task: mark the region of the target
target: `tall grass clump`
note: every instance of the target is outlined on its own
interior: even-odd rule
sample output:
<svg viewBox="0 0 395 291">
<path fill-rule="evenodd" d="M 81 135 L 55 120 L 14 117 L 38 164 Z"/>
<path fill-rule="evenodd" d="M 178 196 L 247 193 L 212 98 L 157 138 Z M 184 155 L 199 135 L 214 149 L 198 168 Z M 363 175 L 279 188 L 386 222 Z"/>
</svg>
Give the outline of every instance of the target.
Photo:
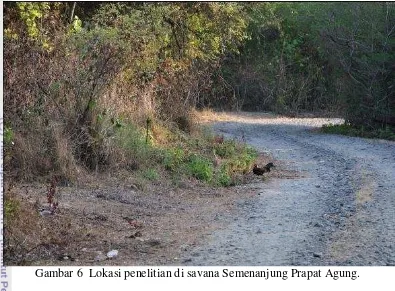
<svg viewBox="0 0 395 291">
<path fill-rule="evenodd" d="M 242 179 L 241 177 L 251 171 L 252 166 L 257 158 L 258 154 L 256 150 L 244 144 L 240 144 L 234 141 L 228 141 L 226 147 L 225 146 L 227 155 L 223 155 L 227 158 L 223 158 L 220 166 L 216 173 L 215 178 L 216 184 L 220 186 L 230 186 L 235 185 L 241 183 Z"/>
<path fill-rule="evenodd" d="M 146 137 L 143 129 L 139 128 L 131 123 L 127 123 L 118 129 L 113 138 L 110 155 L 112 160 L 112 164 L 118 168 L 126 168 L 130 170 L 138 170 L 142 168 L 149 168 L 163 159 L 162 155 L 162 151 L 158 148 L 152 145 L 152 142 L 146 140 Z"/>
<path fill-rule="evenodd" d="M 179 147 L 175 147 L 177 148 L 170 148 L 166 150 L 165 151 L 164 155 L 163 164 L 166 170 L 173 172 L 180 173 L 184 164 L 186 159 L 186 155 L 184 150 Z"/>
</svg>

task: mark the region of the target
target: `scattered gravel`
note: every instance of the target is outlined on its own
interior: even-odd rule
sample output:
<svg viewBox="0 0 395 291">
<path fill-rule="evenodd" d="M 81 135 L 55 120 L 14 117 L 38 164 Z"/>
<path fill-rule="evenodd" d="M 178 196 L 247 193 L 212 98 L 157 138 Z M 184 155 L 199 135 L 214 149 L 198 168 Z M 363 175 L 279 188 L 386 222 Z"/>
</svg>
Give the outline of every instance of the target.
<svg viewBox="0 0 395 291">
<path fill-rule="evenodd" d="M 301 175 L 284 179 L 276 179 L 274 170 L 264 182 L 241 187 L 247 187 L 256 191 L 256 197 L 237 201 L 237 214 L 222 215 L 218 218 L 226 227 L 213 233 L 210 238 L 200 245 L 185 252 L 181 261 L 188 265 L 390 265 L 395 266 L 395 142 L 322 134 L 316 129 L 327 123 L 341 123 L 342 119 L 314 118 L 278 118 L 270 114 L 229 114 L 213 124 L 215 131 L 229 138 L 243 139 L 265 154 L 272 156 L 276 161 L 279 170 L 297 171 Z"/>
</svg>

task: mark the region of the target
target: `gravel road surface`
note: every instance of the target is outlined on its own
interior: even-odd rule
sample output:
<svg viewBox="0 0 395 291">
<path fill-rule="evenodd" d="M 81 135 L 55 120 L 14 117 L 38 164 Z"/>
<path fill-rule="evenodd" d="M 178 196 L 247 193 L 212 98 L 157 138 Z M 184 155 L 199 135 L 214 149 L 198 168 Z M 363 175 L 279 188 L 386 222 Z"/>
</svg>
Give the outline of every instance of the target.
<svg viewBox="0 0 395 291">
<path fill-rule="evenodd" d="M 301 174 L 297 177 L 286 179 L 268 178 L 264 181 L 243 187 L 252 187 L 257 194 L 254 198 L 237 201 L 237 211 L 231 215 L 223 215 L 219 218 L 226 222 L 227 226 L 213 233 L 204 243 L 184 253 L 184 265 L 191 265 L 320 265 L 347 265 L 368 266 L 395 265 L 395 142 L 322 134 L 317 129 L 326 123 L 340 123 L 341 119 L 313 118 L 287 118 L 262 114 L 258 115 L 232 114 L 228 120 L 218 121 L 213 124 L 214 130 L 228 138 L 245 139 L 248 144 L 273 157 L 278 164 L 277 169 L 293 170 Z"/>
</svg>

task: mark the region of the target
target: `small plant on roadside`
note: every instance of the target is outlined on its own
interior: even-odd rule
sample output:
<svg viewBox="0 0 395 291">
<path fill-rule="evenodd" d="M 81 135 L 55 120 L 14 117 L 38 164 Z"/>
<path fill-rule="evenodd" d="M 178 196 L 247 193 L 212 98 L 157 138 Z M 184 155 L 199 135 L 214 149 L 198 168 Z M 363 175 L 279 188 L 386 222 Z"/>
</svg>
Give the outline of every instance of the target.
<svg viewBox="0 0 395 291">
<path fill-rule="evenodd" d="M 4 145 L 11 145 L 13 142 L 14 134 L 11 128 L 6 126 L 4 126 L 4 133 L 3 137 L 4 141 Z"/>
<path fill-rule="evenodd" d="M 197 155 L 193 155 L 189 158 L 188 167 L 190 174 L 199 180 L 209 182 L 212 180 L 214 173 L 214 168 L 212 162 L 205 158 Z"/>
<path fill-rule="evenodd" d="M 178 147 L 177 148 L 169 149 L 165 151 L 163 162 L 165 169 L 174 172 L 176 172 L 181 169 L 181 167 L 184 163 L 186 158 L 185 151 Z"/>
<path fill-rule="evenodd" d="M 156 170 L 152 168 L 147 168 L 149 169 L 144 170 L 142 174 L 144 178 L 145 178 L 151 181 L 157 181 L 159 179 L 159 175 L 157 171 L 158 170 Z"/>
<path fill-rule="evenodd" d="M 122 167 L 123 166 L 131 170 L 137 170 L 146 167 L 155 163 L 162 159 L 162 152 L 156 148 L 149 142 L 147 144 L 145 133 L 132 123 L 128 123 L 117 130 L 114 140 L 112 149 L 110 155 L 112 155 L 114 160 Z"/>
<path fill-rule="evenodd" d="M 224 158 L 229 158 L 235 155 L 236 153 L 236 142 L 232 140 L 227 140 L 220 142 L 222 143 L 215 142 L 217 140 L 214 140 L 214 147 L 216 153 L 217 153 L 219 157 Z"/>
<path fill-rule="evenodd" d="M 224 164 L 222 164 L 219 170 L 216 174 L 216 181 L 219 186 L 227 187 L 232 185 L 232 178 L 229 174 L 229 172 L 228 167 Z"/>
</svg>

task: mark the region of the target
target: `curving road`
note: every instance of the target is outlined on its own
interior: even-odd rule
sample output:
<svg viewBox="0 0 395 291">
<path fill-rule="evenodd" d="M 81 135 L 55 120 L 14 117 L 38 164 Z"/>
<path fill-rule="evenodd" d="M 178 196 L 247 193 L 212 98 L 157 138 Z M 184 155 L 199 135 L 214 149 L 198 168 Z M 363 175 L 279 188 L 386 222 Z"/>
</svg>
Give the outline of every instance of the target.
<svg viewBox="0 0 395 291">
<path fill-rule="evenodd" d="M 302 119 L 275 117 L 271 115 L 250 116 L 233 114 L 229 121 L 216 122 L 213 126 L 214 130 L 230 138 L 239 138 L 244 135 L 245 140 L 260 151 L 268 153 L 278 161 L 283 169 L 295 170 L 303 174 L 297 179 L 269 179 L 268 182 L 249 185 L 258 194 L 252 199 L 237 201 L 237 214 L 219 216 L 227 223 L 226 227 L 214 233 L 201 245 L 185 253 L 183 257 L 186 265 L 316 265 L 395 265 L 395 142 L 365 139 L 335 135 L 323 135 L 314 130 L 325 123 L 338 123 L 342 120 L 309 118 Z"/>
</svg>

